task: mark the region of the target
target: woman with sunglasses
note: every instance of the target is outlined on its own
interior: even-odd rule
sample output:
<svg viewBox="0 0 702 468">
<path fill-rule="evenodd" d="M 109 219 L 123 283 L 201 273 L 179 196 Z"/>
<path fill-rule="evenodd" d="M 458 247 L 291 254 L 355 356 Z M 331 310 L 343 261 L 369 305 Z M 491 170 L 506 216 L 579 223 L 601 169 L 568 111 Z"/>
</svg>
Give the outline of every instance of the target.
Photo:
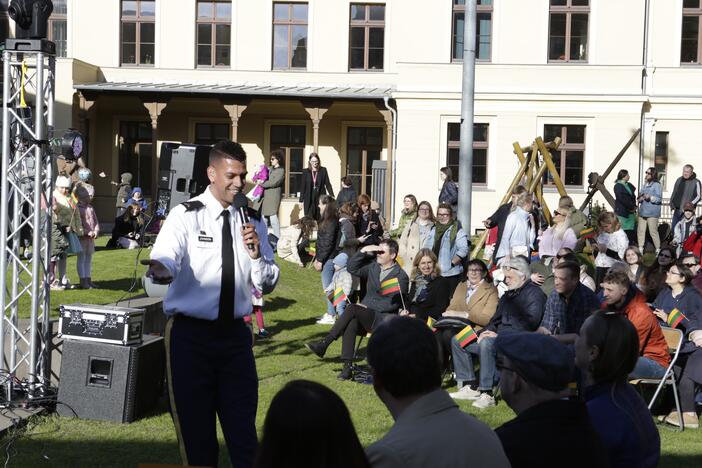
<svg viewBox="0 0 702 468">
<path fill-rule="evenodd" d="M 699 420 L 695 411 L 695 385 L 702 383 L 702 339 L 699 320 L 702 319 L 702 297 L 695 288 L 691 285 L 694 275 L 689 267 L 682 261 L 674 265 L 668 270 L 666 280 L 667 287 L 660 292 L 653 304 L 655 309 L 653 313 L 669 326 L 674 325 L 684 333 L 685 338 L 678 358 L 677 365 L 684 369 L 679 385 L 680 399 L 683 415 L 683 423 L 686 429 L 699 428 Z M 679 426 L 680 424 L 676 411 L 672 411 L 665 419 L 666 423 Z M 670 319 L 670 314 L 676 309 L 682 314 L 682 320 L 678 323 L 670 323 L 676 318 Z M 697 340 L 692 340 L 691 335 Z"/>
<path fill-rule="evenodd" d="M 676 261 L 675 251 L 670 247 L 663 247 L 658 254 L 652 265 L 640 276 L 640 287 L 645 296 L 647 302 L 653 302 L 658 295 L 666 286 L 666 276 L 669 269 Z"/>
<path fill-rule="evenodd" d="M 638 200 L 639 207 L 637 225 L 637 238 L 639 248 L 644 251 L 647 230 L 650 235 L 657 253 L 660 248 L 660 239 L 658 229 L 658 222 L 661 214 L 662 192 L 662 188 L 658 178 L 658 173 L 655 168 L 650 167 L 646 170 L 644 185 L 640 188 Z"/>
<path fill-rule="evenodd" d="M 575 363 L 584 376 L 584 395 L 590 418 L 608 453 L 611 467 L 621 467 L 653 468 L 657 466 L 660 456 L 660 437 L 645 402 L 635 389 L 627 381 L 639 358 L 639 339 L 635 327 L 623 313 L 598 311 L 586 319 L 575 342 Z"/>
</svg>

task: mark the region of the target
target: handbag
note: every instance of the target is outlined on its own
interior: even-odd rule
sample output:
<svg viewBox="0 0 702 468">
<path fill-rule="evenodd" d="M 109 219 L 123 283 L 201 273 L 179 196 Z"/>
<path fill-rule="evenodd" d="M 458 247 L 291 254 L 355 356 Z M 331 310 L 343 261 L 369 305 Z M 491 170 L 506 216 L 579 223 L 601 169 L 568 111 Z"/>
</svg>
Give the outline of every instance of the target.
<svg viewBox="0 0 702 468">
<path fill-rule="evenodd" d="M 77 254 L 82 252 L 82 247 L 80 241 L 78 237 L 73 231 L 67 233 L 67 235 L 69 246 L 66 253 L 73 254 Z"/>
</svg>

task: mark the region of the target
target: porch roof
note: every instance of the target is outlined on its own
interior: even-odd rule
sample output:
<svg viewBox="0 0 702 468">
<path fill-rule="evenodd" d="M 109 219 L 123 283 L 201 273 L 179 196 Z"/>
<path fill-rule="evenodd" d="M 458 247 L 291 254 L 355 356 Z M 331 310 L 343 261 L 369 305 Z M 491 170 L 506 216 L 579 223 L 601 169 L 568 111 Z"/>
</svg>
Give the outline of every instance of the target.
<svg viewBox="0 0 702 468">
<path fill-rule="evenodd" d="M 387 84 L 366 84 L 362 85 L 303 83 L 288 85 L 261 83 L 167 83 L 120 82 L 94 82 L 96 83 L 76 84 L 74 88 L 86 94 L 117 93 L 137 93 L 183 95 L 205 95 L 221 97 L 227 95 L 298 98 L 358 99 L 369 100 L 382 99 L 386 97 L 391 97 L 394 87 Z"/>
</svg>

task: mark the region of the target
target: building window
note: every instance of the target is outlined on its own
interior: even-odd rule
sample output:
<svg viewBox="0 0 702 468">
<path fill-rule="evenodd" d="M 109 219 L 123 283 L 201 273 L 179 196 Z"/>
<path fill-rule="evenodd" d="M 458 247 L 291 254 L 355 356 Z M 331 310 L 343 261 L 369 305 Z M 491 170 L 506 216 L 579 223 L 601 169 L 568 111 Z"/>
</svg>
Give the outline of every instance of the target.
<svg viewBox="0 0 702 468">
<path fill-rule="evenodd" d="M 373 161 L 380 160 L 380 156 L 382 151 L 383 137 L 383 128 L 379 127 L 349 127 L 348 132 L 347 149 L 346 176 L 350 177 L 354 188 L 358 194 L 370 194 L 372 183 L 372 167 Z"/>
<path fill-rule="evenodd" d="M 585 125 L 544 125 L 544 141 L 551 141 L 556 137 L 560 137 L 562 141 L 558 151 L 551 151 L 552 158 L 561 179 L 566 186 L 575 186 L 582 187 L 583 183 L 585 147 Z M 544 184 L 553 185 L 553 178 L 548 170 L 544 176 Z"/>
<path fill-rule="evenodd" d="M 152 173 L 151 169 L 152 153 L 152 128 L 150 122 L 127 121 L 121 121 L 118 139 L 119 145 L 119 174 L 126 172 L 130 172 L 133 176 L 132 185 L 141 187 L 143 191 L 143 196 L 151 196 L 151 177 Z"/>
<path fill-rule="evenodd" d="M 474 123 L 473 128 L 473 164 L 472 183 L 479 185 L 487 185 L 487 179 L 488 132 L 489 125 L 482 123 Z M 460 141 L 460 123 L 449 123 L 447 135 L 447 167 L 451 168 L 454 180 L 458 180 Z"/>
<path fill-rule="evenodd" d="M 668 152 L 668 142 L 669 132 L 656 132 L 655 137 L 655 143 L 654 166 L 658 173 L 658 179 L 664 190 L 666 186 L 667 176 Z"/>
<path fill-rule="evenodd" d="M 698 64 L 702 63 L 702 52 L 700 46 L 702 42 L 702 29 L 701 25 L 702 19 L 702 5 L 700 0 L 683 0 L 683 7 L 682 28 L 681 41 L 681 63 L 691 63 Z"/>
<path fill-rule="evenodd" d="M 491 58 L 491 42 L 492 22 L 493 0 L 477 0 L 476 12 L 477 16 L 476 27 L 476 60 L 489 61 Z M 463 61 L 464 35 L 465 0 L 453 0 L 452 43 L 452 61 Z"/>
<path fill-rule="evenodd" d="M 121 64 L 126 65 L 140 65 L 153 66 L 154 62 L 155 42 L 155 0 L 122 0 L 121 5 Z"/>
<path fill-rule="evenodd" d="M 350 9 L 349 70 L 383 71 L 384 53 L 385 4 L 351 4 Z"/>
<path fill-rule="evenodd" d="M 586 62 L 587 58 L 589 14 L 590 10 L 589 0 L 550 0 L 549 39 L 548 60 L 562 62 Z"/>
<path fill-rule="evenodd" d="M 231 125 L 226 123 L 196 123 L 195 128 L 195 144 L 202 145 L 213 145 L 222 140 L 226 140 L 230 138 L 230 133 Z"/>
<path fill-rule="evenodd" d="M 212 67 L 230 67 L 231 35 L 231 0 L 206 1 L 198 0 L 197 5 L 196 33 L 197 66 Z"/>
<path fill-rule="evenodd" d="M 284 162 L 285 172 L 284 196 L 299 198 L 302 185 L 302 171 L 306 167 L 304 154 L 305 150 L 306 128 L 304 125 L 272 125 L 270 129 L 270 150 L 282 149 L 285 154 Z"/>
<path fill-rule="evenodd" d="M 306 69 L 308 13 L 308 3 L 274 3 L 273 22 L 273 69 Z"/>
<path fill-rule="evenodd" d="M 54 42 L 56 47 L 56 57 L 67 57 L 67 0 L 53 0 L 53 10 L 48 22 L 48 39 Z"/>
</svg>

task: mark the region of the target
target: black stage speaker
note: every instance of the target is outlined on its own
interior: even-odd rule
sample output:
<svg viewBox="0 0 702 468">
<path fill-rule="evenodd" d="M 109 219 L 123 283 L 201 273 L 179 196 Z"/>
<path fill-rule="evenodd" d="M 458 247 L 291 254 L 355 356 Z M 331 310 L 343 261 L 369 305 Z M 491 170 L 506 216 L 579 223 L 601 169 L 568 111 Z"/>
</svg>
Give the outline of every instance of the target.
<svg viewBox="0 0 702 468">
<path fill-rule="evenodd" d="M 122 422 L 131 422 L 155 408 L 163 390 L 165 367 L 165 351 L 163 338 L 145 334 L 142 344 L 128 346 L 64 339 L 59 384 L 57 412 L 63 416 L 76 416 L 81 418 Z"/>
<path fill-rule="evenodd" d="M 209 164 L 209 153 L 212 147 L 208 145 L 198 145 L 164 142 L 161 146 L 159 162 L 159 173 L 157 203 L 157 208 L 163 210 L 165 214 L 173 207 L 202 193 L 209 184 L 209 180 L 206 173 L 206 169 Z"/>
</svg>

